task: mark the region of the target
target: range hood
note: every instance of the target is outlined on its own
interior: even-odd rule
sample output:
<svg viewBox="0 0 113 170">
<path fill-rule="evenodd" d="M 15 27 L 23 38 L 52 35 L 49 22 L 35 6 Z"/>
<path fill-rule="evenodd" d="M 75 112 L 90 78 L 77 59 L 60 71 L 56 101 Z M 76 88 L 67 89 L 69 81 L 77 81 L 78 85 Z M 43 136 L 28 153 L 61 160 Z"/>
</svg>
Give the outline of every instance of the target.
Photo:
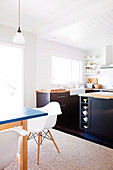
<svg viewBox="0 0 113 170">
<path fill-rule="evenodd" d="M 111 65 L 102 65 L 98 68 L 103 69 L 108 69 L 113 68 L 113 64 L 109 64 Z"/>
<path fill-rule="evenodd" d="M 104 62 L 105 64 L 100 65 L 100 67 L 98 68 L 103 69 L 108 69 L 113 68 L 113 45 L 108 45 L 110 46 L 106 46 L 105 49 L 104 54 L 105 52 L 104 57 Z"/>
</svg>

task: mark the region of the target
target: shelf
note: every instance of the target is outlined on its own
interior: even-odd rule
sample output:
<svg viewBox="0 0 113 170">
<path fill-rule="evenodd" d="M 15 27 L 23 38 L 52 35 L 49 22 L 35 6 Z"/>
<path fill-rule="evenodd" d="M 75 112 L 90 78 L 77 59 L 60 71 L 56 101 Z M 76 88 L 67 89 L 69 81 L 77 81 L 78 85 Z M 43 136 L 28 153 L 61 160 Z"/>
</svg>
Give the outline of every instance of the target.
<svg viewBox="0 0 113 170">
<path fill-rule="evenodd" d="M 93 60 L 96 58 L 85 58 L 86 61 Z"/>
<path fill-rule="evenodd" d="M 88 128 L 81 127 L 82 130 L 87 130 Z"/>
<path fill-rule="evenodd" d="M 79 114 L 80 114 L 80 129 L 84 129 L 84 130 L 87 130 L 88 129 L 88 125 L 89 125 L 89 116 L 88 116 L 88 97 L 81 96 L 81 98 L 80 98 L 80 106 L 81 106 Z M 87 109 L 83 108 L 84 106 L 87 107 Z M 83 111 L 86 111 L 86 113 L 84 112 L 84 114 L 83 114 Z M 87 115 L 84 115 L 84 114 L 87 114 Z M 87 99 L 86 101 L 85 99 Z M 85 101 L 87 102 L 85 103 Z M 86 119 L 84 120 L 84 119 Z M 84 126 L 86 126 L 84 127 Z M 86 120 L 86 121 L 85 121 Z M 86 128 L 85 128 L 86 127 Z"/>
<path fill-rule="evenodd" d="M 82 104 L 86 104 L 87 105 L 89 103 L 81 102 Z M 88 108 L 87 107 L 87 109 L 88 109 Z"/>
<path fill-rule="evenodd" d="M 87 109 L 81 108 L 82 111 L 85 111 L 86 110 L 87 112 L 88 108 Z"/>
<path fill-rule="evenodd" d="M 97 66 L 98 65 L 93 66 L 95 65 L 91 66 L 93 65 L 89 66 L 84 66 L 87 68 L 96 68 Z"/>
<path fill-rule="evenodd" d="M 80 122 L 83 124 L 88 124 L 88 120 L 87 122 L 83 121 Z"/>
<path fill-rule="evenodd" d="M 85 75 L 90 75 L 99 74 L 97 72 L 95 73 L 85 73 Z"/>
<path fill-rule="evenodd" d="M 85 67 L 85 73 L 86 71 L 85 75 L 95 75 L 99 73 L 98 70 L 98 64 L 96 63 L 96 58 L 91 57 L 89 58 L 85 58 L 86 62 Z M 94 60 L 95 60 L 95 61 L 91 61 Z"/>
<path fill-rule="evenodd" d="M 81 114 L 81 117 L 88 117 L 88 115 L 85 116 L 85 114 L 84 116 L 82 112 Z"/>
</svg>

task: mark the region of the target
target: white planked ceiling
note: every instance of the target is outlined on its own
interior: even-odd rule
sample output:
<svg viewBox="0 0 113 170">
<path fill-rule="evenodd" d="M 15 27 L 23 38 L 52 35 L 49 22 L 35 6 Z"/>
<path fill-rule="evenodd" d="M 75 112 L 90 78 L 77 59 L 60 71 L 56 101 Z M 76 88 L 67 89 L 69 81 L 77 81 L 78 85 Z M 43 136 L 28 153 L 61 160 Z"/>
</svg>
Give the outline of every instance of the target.
<svg viewBox="0 0 113 170">
<path fill-rule="evenodd" d="M 108 45 L 113 44 L 113 0 L 21 0 L 21 26 L 23 30 L 36 33 L 39 37 L 47 39 L 61 43 L 70 45 L 74 46 L 88 50 L 102 47 Z M 7 25 L 12 27 L 17 28 L 18 14 L 18 0 L 0 0 L 0 24 Z"/>
<path fill-rule="evenodd" d="M 69 45 L 75 46 L 86 50 L 90 50 L 95 49 L 102 48 L 105 46 L 113 44 L 113 10 L 109 10 L 111 11 L 108 11 L 99 15 L 91 17 L 90 19 L 84 20 L 75 24 L 71 25 L 57 31 L 51 33 L 47 35 L 42 36 L 42 38 L 44 38 L 58 42 Z"/>
<path fill-rule="evenodd" d="M 58 15 L 66 10 L 71 8 L 84 2 L 88 0 L 85 0 L 47 0 L 20 0 L 21 4 L 21 23 L 23 29 L 28 31 L 35 32 L 37 31 L 37 28 L 39 28 L 43 25 L 47 25 L 48 22 Z M 18 0 L 0 0 L 0 24 L 8 25 L 14 27 L 16 27 L 18 18 Z"/>
</svg>

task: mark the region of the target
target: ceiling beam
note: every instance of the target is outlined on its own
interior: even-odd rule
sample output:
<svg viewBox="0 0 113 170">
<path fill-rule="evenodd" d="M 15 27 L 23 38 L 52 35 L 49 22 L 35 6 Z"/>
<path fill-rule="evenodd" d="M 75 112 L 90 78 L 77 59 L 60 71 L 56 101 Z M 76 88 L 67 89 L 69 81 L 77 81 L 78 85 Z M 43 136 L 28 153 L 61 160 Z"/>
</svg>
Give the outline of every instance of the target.
<svg viewBox="0 0 113 170">
<path fill-rule="evenodd" d="M 71 8 L 66 10 L 61 13 L 58 14 L 54 17 L 49 18 L 49 19 L 44 22 L 44 21 L 36 26 L 36 32 L 39 37 L 41 37 L 41 35 L 48 34 L 55 31 L 67 26 L 74 24 L 81 21 L 86 20 L 94 16 L 96 16 L 100 14 L 110 10 L 113 9 L 113 0 L 85 0 L 84 3 L 76 5 Z"/>
</svg>

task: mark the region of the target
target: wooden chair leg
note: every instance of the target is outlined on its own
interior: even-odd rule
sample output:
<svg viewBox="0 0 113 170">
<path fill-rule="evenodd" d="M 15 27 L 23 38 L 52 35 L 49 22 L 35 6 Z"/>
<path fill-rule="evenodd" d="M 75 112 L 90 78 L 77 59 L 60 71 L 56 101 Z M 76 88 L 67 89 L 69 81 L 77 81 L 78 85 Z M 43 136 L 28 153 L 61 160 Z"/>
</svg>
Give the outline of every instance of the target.
<svg viewBox="0 0 113 170">
<path fill-rule="evenodd" d="M 48 129 L 48 132 L 56 148 L 59 153 L 60 153 L 60 152 L 56 144 L 52 135 L 50 131 Z"/>
<path fill-rule="evenodd" d="M 42 132 L 40 132 L 40 139 L 42 145 Z"/>
<path fill-rule="evenodd" d="M 27 141 L 28 140 L 31 134 L 31 131 L 27 137 Z"/>
<path fill-rule="evenodd" d="M 39 164 L 39 158 L 40 146 L 40 132 L 38 135 L 38 145 L 37 158 L 37 164 Z"/>
</svg>

